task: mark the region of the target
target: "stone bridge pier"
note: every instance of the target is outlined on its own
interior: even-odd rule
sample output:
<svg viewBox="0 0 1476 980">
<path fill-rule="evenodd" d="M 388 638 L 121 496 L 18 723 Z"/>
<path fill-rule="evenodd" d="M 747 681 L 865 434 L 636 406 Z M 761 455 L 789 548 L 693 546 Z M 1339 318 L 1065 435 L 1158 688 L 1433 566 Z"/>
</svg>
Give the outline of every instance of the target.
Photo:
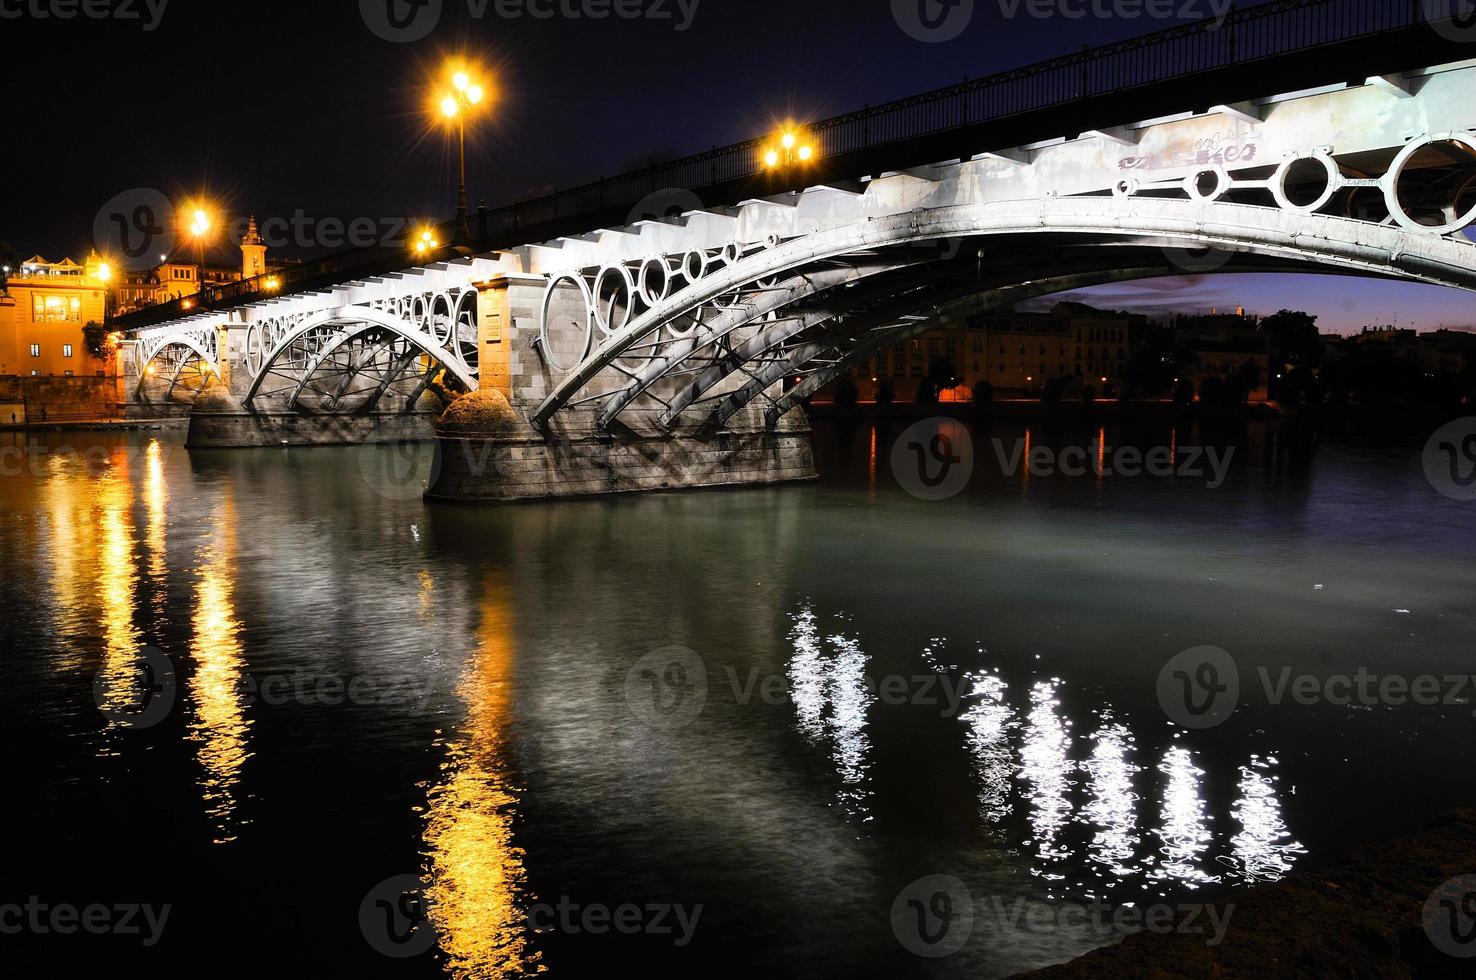
<svg viewBox="0 0 1476 980">
<path fill-rule="evenodd" d="M 591 380 L 584 404 L 570 404 L 540 427 L 529 419 L 556 386 L 562 373 L 556 367 L 575 365 L 587 354 L 585 325 L 591 309 L 580 289 L 567 280 L 549 287 L 546 277 L 510 274 L 477 283 L 480 389 L 457 398 L 436 422 L 437 461 L 427 498 L 447 500 L 515 500 L 649 490 L 766 484 L 815 478 L 808 421 L 799 407 L 789 410 L 773 427 L 766 425 L 760 398 L 718 426 L 708 418 L 679 417 L 673 426 L 662 425 L 660 400 L 677 383 L 664 381 L 642 404 L 623 411 L 617 423 L 602 428 L 600 398 L 613 393 L 626 377 L 618 372 Z M 737 372 L 716 394 L 734 389 L 749 378 Z M 566 329 L 540 330 L 542 319 Z M 782 381 L 770 388 L 776 398 Z M 545 332 L 551 342 L 542 350 Z"/>
</svg>

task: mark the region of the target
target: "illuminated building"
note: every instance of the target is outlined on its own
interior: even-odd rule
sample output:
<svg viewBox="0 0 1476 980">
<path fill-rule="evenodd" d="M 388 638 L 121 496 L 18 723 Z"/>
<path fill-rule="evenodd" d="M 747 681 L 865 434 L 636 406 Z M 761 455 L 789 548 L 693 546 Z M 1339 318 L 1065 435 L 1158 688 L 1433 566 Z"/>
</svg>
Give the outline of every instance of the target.
<svg viewBox="0 0 1476 980">
<path fill-rule="evenodd" d="M 96 253 L 90 254 L 83 266 L 66 257 L 54 263 L 36 254 L 9 272 L 4 292 L 0 296 L 0 375 L 27 377 L 70 376 L 105 376 L 114 373 L 110 363 L 89 355 L 82 328 L 90 322 L 104 323 L 110 269 Z"/>
</svg>

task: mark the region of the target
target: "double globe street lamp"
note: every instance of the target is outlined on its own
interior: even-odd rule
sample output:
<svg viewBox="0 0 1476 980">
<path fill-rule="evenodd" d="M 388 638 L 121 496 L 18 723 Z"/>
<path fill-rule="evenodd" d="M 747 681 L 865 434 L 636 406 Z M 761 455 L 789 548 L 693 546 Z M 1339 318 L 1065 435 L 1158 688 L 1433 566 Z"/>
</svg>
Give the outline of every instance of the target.
<svg viewBox="0 0 1476 980">
<path fill-rule="evenodd" d="M 467 222 L 467 209 L 465 147 L 466 119 L 484 99 L 484 90 L 481 84 L 470 76 L 467 71 L 458 69 L 451 76 L 452 92 L 443 96 L 440 101 L 440 109 L 443 117 L 456 121 L 458 132 L 459 183 L 456 222 L 456 244 L 464 245 L 470 243 L 470 234 Z"/>
</svg>

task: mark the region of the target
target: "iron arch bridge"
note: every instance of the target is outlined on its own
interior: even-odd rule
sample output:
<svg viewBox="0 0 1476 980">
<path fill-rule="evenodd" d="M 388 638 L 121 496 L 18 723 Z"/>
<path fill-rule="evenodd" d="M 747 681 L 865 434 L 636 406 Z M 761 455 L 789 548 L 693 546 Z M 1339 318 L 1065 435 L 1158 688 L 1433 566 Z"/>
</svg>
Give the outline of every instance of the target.
<svg viewBox="0 0 1476 980">
<path fill-rule="evenodd" d="M 357 305 L 264 317 L 245 328 L 243 364 L 251 379 L 242 401 L 250 408 L 259 399 L 271 399 L 289 408 L 333 412 L 374 410 L 392 393 L 404 408 L 414 408 L 423 393 L 434 385 L 449 391 L 471 391 L 477 387 L 478 362 L 476 309 L 479 294 L 473 287 L 467 286 L 384 298 Z"/>
<path fill-rule="evenodd" d="M 391 403 L 412 407 L 427 389 L 449 395 L 483 384 L 482 358 L 498 345 L 497 382 L 518 414 L 549 437 L 578 429 L 717 428 L 751 407 L 770 425 L 818 388 L 925 331 L 1026 297 L 1132 278 L 1241 272 L 1312 272 L 1365 275 L 1476 290 L 1476 86 L 1476 62 L 1461 62 L 1162 117 L 789 192 L 711 208 L 679 189 L 657 193 L 634 212 L 658 217 L 262 301 L 221 314 L 200 313 L 138 334 L 141 364 L 194 355 L 217 374 L 227 356 L 232 386 L 248 406 L 285 405 L 304 412 L 356 412 Z M 211 346 L 217 328 L 229 336 L 229 351 Z M 478 296 L 506 287 L 505 299 L 483 304 Z"/>
<path fill-rule="evenodd" d="M 770 424 L 797 402 L 853 366 L 969 307 L 968 298 L 1028 284 L 1037 295 L 1124 277 L 1270 270 L 1357 274 L 1476 289 L 1476 246 L 1464 233 L 1476 219 L 1476 136 L 1465 130 L 1418 136 L 1393 153 L 1381 173 L 1369 173 L 1321 147 L 1288 154 L 1273 167 L 1209 165 L 1166 180 L 1121 176 L 1109 186 L 1074 195 L 925 206 L 875 215 L 857 207 L 855 220 L 801 233 L 803 215 L 779 215 L 786 227 L 752 243 L 736 242 L 551 275 L 539 319 L 539 345 L 557 383 L 530 415 L 535 425 L 547 425 L 568 408 L 596 404 L 600 426 L 609 426 L 645 399 L 660 402 L 660 423 L 669 428 L 694 411 L 719 427 L 751 401 L 762 400 Z M 576 294 L 574 318 L 553 314 L 560 293 Z M 907 175 L 921 183 L 941 184 L 962 175 Z"/>
</svg>

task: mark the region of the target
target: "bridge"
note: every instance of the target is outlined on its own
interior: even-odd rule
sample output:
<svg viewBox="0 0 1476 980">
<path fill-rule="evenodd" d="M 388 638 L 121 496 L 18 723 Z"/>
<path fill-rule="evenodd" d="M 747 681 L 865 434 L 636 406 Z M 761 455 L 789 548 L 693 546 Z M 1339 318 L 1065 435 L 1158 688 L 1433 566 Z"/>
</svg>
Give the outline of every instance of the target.
<svg viewBox="0 0 1476 980">
<path fill-rule="evenodd" d="M 189 438 L 200 446 L 403 436 L 417 413 L 446 403 L 435 495 L 508 497 L 795 479 L 812 473 L 802 401 L 841 374 L 925 330 L 1024 298 L 1114 281 L 1173 275 L 1263 271 L 1335 273 L 1476 288 L 1476 89 L 1476 27 L 1440 1 L 1296 0 L 1234 13 L 1218 31 L 1197 24 L 808 125 L 820 154 L 814 165 L 769 167 L 757 140 L 478 216 L 477 243 L 417 267 L 383 255 L 348 256 L 302 270 L 279 296 L 246 281 L 206 295 L 198 310 L 154 309 L 124 321 L 140 398 L 197 393 Z"/>
</svg>

